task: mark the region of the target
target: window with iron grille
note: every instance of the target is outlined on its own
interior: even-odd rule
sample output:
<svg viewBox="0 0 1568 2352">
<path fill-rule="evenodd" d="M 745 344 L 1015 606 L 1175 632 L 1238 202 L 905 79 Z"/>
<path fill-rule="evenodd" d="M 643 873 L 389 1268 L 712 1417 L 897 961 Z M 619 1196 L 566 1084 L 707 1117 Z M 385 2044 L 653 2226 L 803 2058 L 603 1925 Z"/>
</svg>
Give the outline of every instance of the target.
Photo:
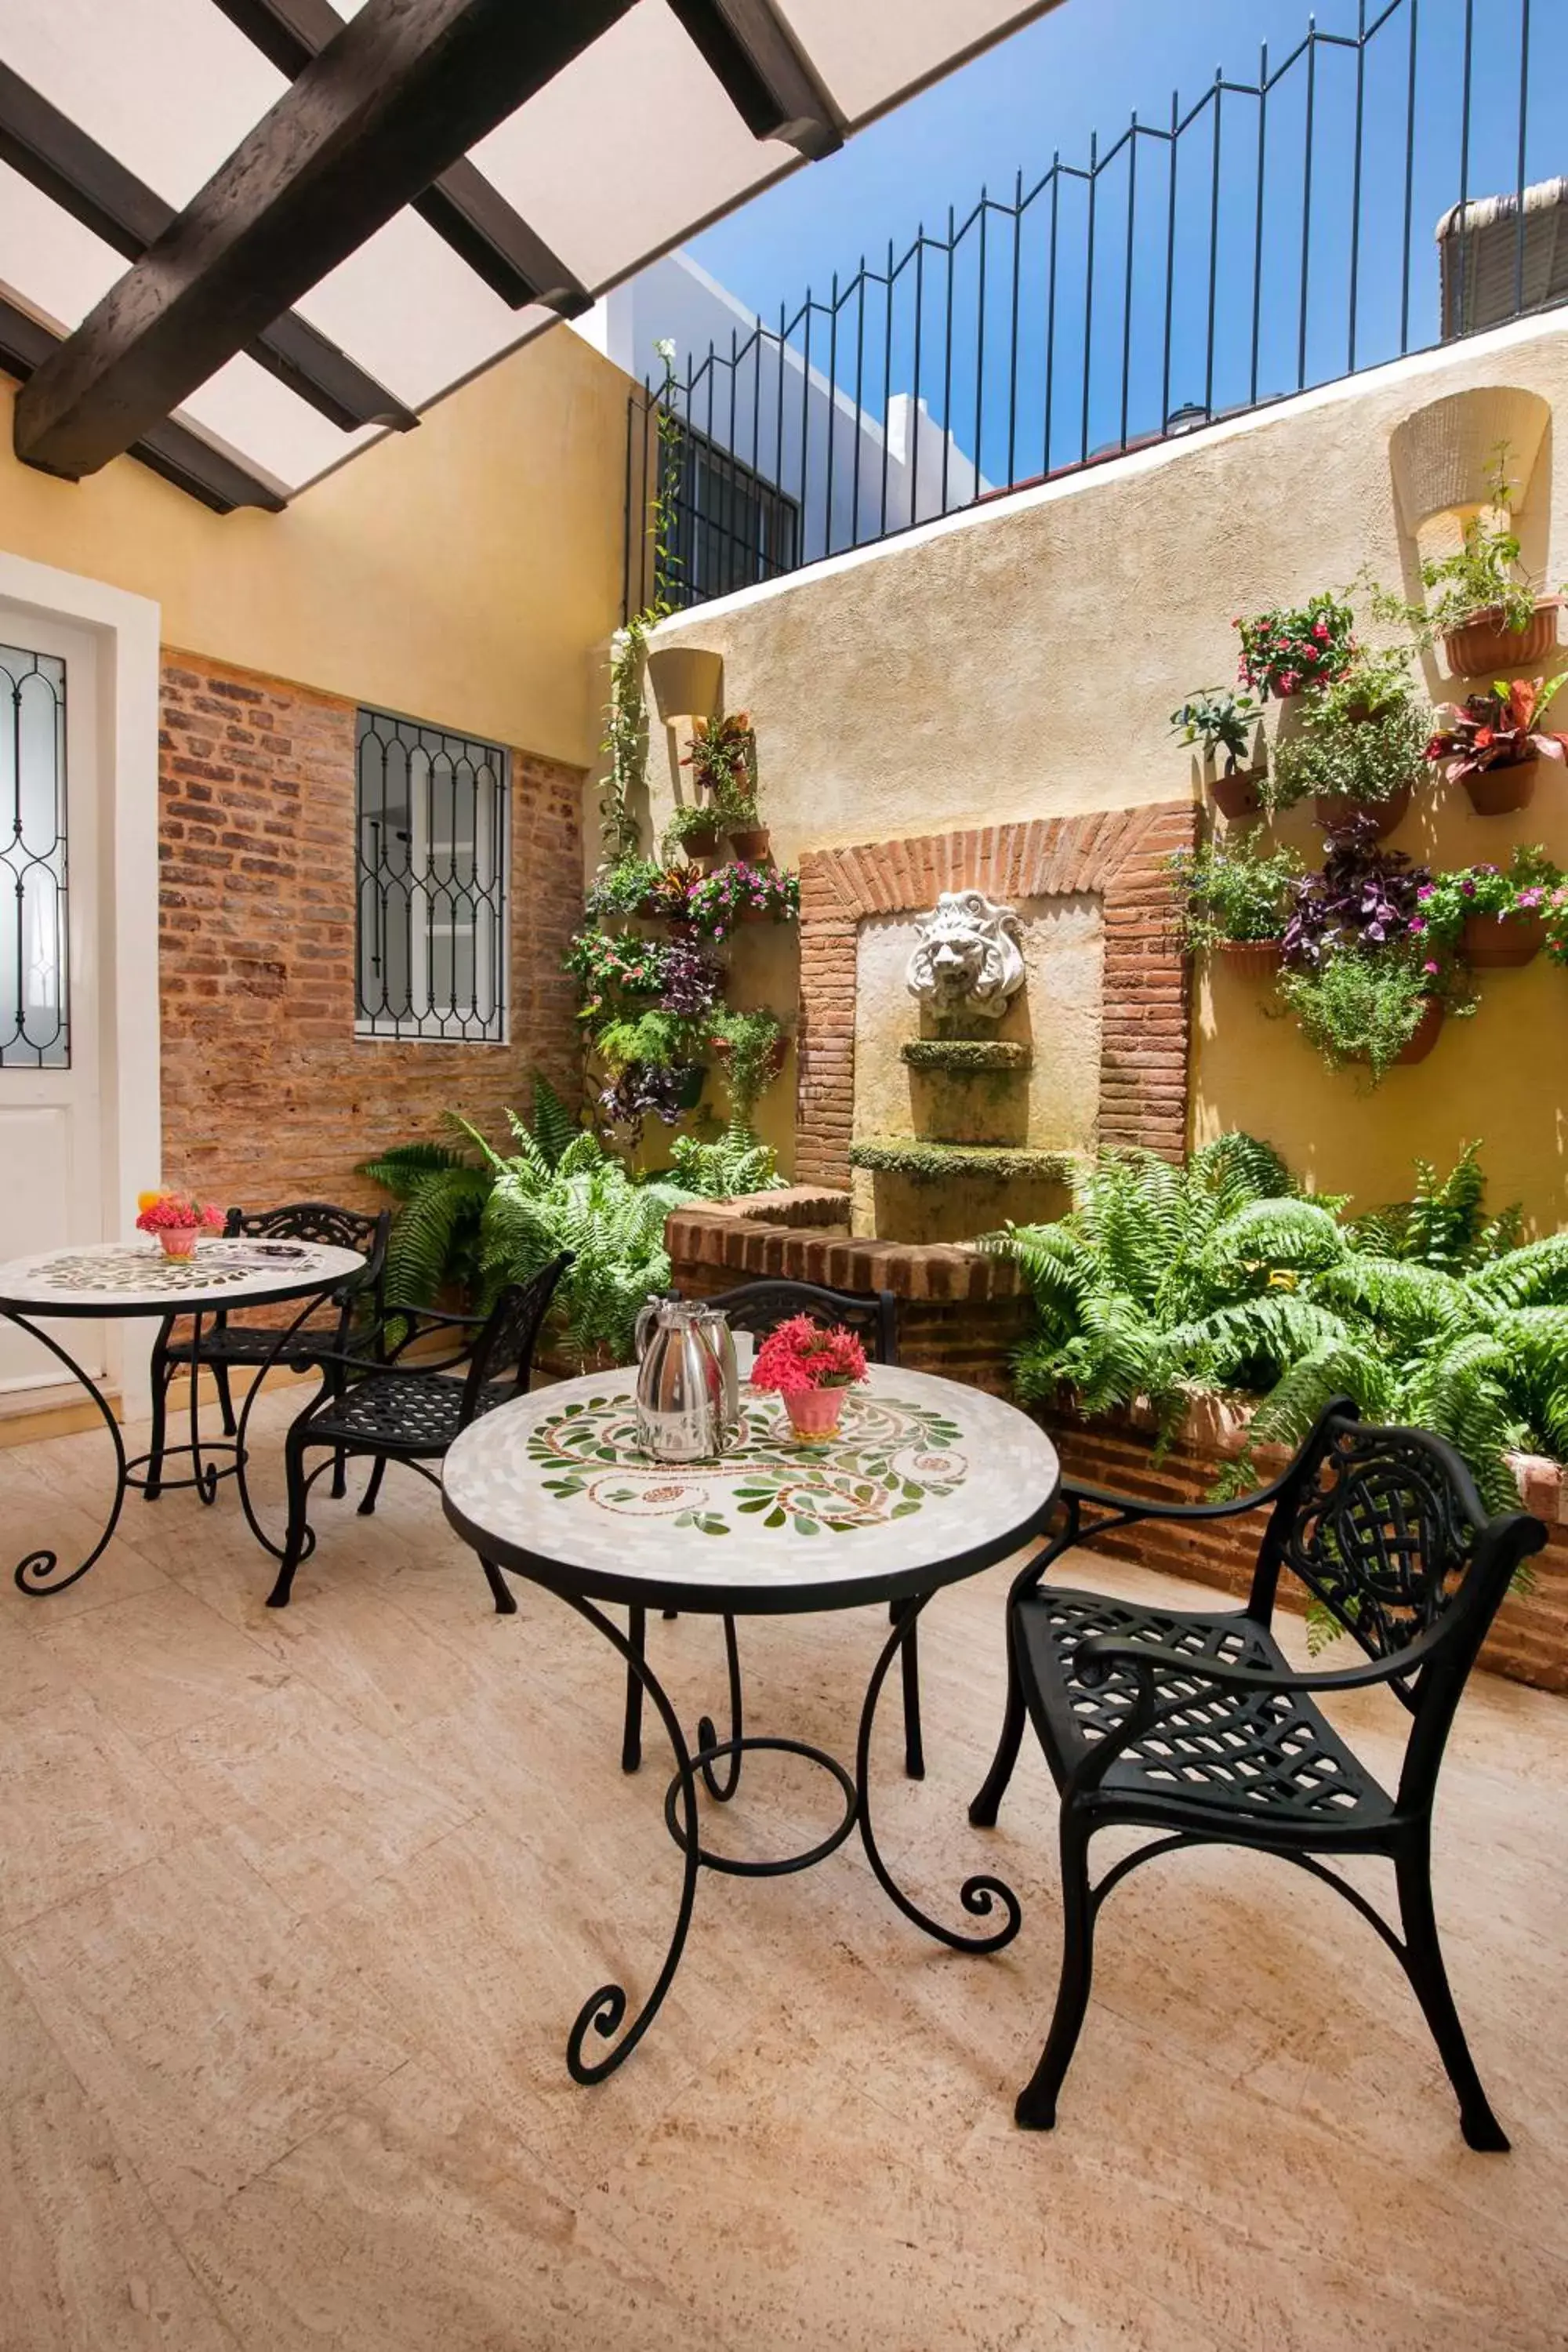
<svg viewBox="0 0 1568 2352">
<path fill-rule="evenodd" d="M 357 1029 L 363 1036 L 485 1043 L 504 1039 L 506 1008 L 506 876 L 510 775 L 508 753 L 495 745 L 376 710 L 361 709 L 357 723 Z"/>
<path fill-rule="evenodd" d="M 676 603 L 700 601 L 781 575 L 797 565 L 798 504 L 717 442 L 682 419 L 680 436 L 681 460 L 671 535 Z"/>
</svg>

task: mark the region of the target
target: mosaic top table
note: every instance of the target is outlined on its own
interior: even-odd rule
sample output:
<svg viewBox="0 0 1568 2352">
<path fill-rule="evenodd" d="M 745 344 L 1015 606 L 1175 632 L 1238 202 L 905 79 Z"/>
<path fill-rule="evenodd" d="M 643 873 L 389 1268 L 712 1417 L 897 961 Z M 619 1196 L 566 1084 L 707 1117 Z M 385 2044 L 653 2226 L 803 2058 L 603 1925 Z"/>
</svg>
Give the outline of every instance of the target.
<svg viewBox="0 0 1568 2352">
<path fill-rule="evenodd" d="M 110 1434 L 118 1469 L 112 1506 L 98 1542 L 78 1566 L 60 1576 L 57 1553 L 44 1549 L 26 1554 L 13 1572 L 19 1590 L 35 1597 L 65 1590 L 92 1569 L 114 1534 L 128 1489 L 146 1485 L 138 1475 L 151 1456 L 128 1458 L 114 1413 L 99 1385 L 37 1318 L 114 1319 L 190 1315 L 199 1345 L 202 1317 L 208 1312 L 307 1300 L 307 1313 L 318 1299 L 359 1272 L 366 1261 L 355 1251 L 319 1244 L 214 1238 L 201 1241 L 192 1260 L 169 1259 L 154 1240 L 44 1252 L 0 1265 L 0 1315 L 48 1349 L 92 1400 Z M 195 1410 L 196 1382 L 193 1378 L 190 1444 L 194 1477 L 162 1485 L 194 1485 L 205 1503 L 213 1500 L 220 1467 L 205 1462 Z M 244 1425 L 232 1442 L 205 1440 L 205 1450 L 232 1453 L 231 1473 L 241 1469 L 244 1459 Z M 292 1326 L 279 1329 L 280 1344 Z"/>
<path fill-rule="evenodd" d="M 621 1984 L 605 1984 L 583 2006 L 568 2035 L 567 2066 L 579 2083 L 600 2081 L 627 2058 L 660 2007 L 682 1955 L 700 1868 L 752 1876 L 780 1875 L 824 1861 L 858 1827 L 872 1872 L 899 1909 L 933 1937 L 959 1950 L 998 1951 L 1017 1934 L 1021 1915 L 1016 1895 L 994 1876 L 972 1875 L 959 1892 L 963 1910 L 983 1920 L 1002 1906 L 1002 1924 L 975 1935 L 951 1928 L 921 1911 L 894 1882 L 872 1833 L 869 1751 L 878 1699 L 890 1666 L 934 1593 L 1015 1552 L 1043 1528 L 1060 1482 L 1057 1453 L 1037 1425 L 1004 1401 L 938 1377 L 874 1365 L 867 1386 L 848 1391 L 838 1437 L 809 1445 L 794 1438 L 781 1399 L 742 1388 L 743 1440 L 712 1464 L 651 1463 L 637 1451 L 632 1375 L 604 1373 L 553 1385 L 488 1413 L 459 1436 L 446 1457 L 442 1490 L 448 1520 L 481 1557 L 551 1590 L 605 1636 L 658 1711 L 677 1765 L 664 1800 L 667 1825 L 685 1861 L 679 1911 L 665 1963 L 638 2012 L 606 2055 L 587 2054 L 588 2030 L 607 2042 L 623 2028 L 629 2002 Z M 742 1735 L 734 1617 L 857 1607 L 892 1602 L 894 1624 L 873 1669 L 860 1714 L 854 1770 L 803 1740 Z M 821 1843 L 784 1859 L 750 1860 L 705 1849 L 699 1832 L 698 1781 L 720 1802 L 732 1794 L 742 1754 L 761 1748 L 804 1758 L 833 1776 L 844 1800 L 843 1818 Z M 704 1717 L 694 1752 L 646 1656 L 640 1629 L 649 1608 L 723 1617 L 730 1679 L 731 1736 L 722 1741 Z M 626 1603 L 633 1616 L 625 1633 L 600 1603 Z"/>
</svg>

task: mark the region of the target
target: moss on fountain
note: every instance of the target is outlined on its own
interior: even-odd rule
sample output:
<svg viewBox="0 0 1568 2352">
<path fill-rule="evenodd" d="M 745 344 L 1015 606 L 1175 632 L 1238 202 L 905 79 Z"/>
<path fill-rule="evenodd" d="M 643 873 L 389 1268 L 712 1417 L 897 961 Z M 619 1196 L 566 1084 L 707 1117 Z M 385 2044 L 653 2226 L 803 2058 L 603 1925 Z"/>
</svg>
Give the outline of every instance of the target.
<svg viewBox="0 0 1568 2352">
<path fill-rule="evenodd" d="M 1005 1145 L 944 1142 L 905 1137 L 867 1139 L 851 1143 L 848 1155 L 851 1166 L 876 1173 L 899 1176 L 919 1182 L 932 1183 L 957 1178 L 976 1178 L 997 1181 L 1072 1181 L 1076 1162 L 1071 1153 Z"/>
<path fill-rule="evenodd" d="M 1032 1047 L 1020 1041 L 994 1039 L 922 1038 L 905 1042 L 900 1048 L 901 1059 L 912 1068 L 941 1071 L 944 1075 L 960 1077 L 973 1075 L 999 1076 L 1005 1073 L 1028 1071 L 1033 1060 Z"/>
</svg>

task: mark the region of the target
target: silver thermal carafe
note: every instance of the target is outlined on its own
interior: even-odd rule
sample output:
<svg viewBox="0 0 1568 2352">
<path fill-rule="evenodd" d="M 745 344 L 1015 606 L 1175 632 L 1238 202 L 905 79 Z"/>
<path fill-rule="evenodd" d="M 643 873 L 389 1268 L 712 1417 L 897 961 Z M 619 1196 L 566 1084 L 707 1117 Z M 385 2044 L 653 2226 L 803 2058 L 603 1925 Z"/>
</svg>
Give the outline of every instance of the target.
<svg viewBox="0 0 1568 2352">
<path fill-rule="evenodd" d="M 637 1383 L 637 1437 L 640 1449 L 652 1459 L 675 1463 L 712 1460 L 736 1442 L 742 1431 L 735 1344 L 724 1313 L 701 1302 L 651 1298 L 637 1318 L 636 1340 L 639 1361 Z"/>
</svg>

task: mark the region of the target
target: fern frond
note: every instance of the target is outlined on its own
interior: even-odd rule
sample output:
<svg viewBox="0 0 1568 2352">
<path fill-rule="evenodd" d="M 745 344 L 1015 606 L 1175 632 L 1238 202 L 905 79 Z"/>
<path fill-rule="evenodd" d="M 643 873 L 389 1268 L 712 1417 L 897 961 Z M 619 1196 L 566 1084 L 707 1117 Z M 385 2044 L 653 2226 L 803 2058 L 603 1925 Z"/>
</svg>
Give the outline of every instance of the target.
<svg viewBox="0 0 1568 2352">
<path fill-rule="evenodd" d="M 1492 1320 L 1494 1313 L 1463 1279 L 1418 1261 L 1354 1255 L 1314 1276 L 1310 1286 L 1310 1297 L 1338 1313 L 1360 1318 L 1376 1328 L 1399 1350 L 1426 1339 L 1449 1339 Z"/>
<path fill-rule="evenodd" d="M 356 1166 L 355 1172 L 371 1180 L 401 1201 L 408 1199 L 428 1175 L 468 1164 L 463 1152 L 436 1142 L 420 1140 L 391 1147 L 376 1157 Z"/>
<path fill-rule="evenodd" d="M 1294 1199 L 1265 1199 L 1252 1202 L 1232 1213 L 1211 1236 L 1205 1255 L 1206 1268 L 1216 1281 L 1251 1270 L 1310 1272 L 1338 1265 L 1347 1255 L 1346 1236 L 1331 1213 L 1313 1203 Z"/>
<path fill-rule="evenodd" d="M 1568 1304 L 1568 1231 L 1515 1248 L 1470 1275 L 1470 1287 L 1479 1295 L 1501 1307 L 1521 1307 L 1538 1305 Z"/>
<path fill-rule="evenodd" d="M 556 1167 L 580 1130 L 579 1121 L 544 1075 L 535 1072 L 532 1083 L 532 1140 L 550 1167 Z"/>
</svg>

